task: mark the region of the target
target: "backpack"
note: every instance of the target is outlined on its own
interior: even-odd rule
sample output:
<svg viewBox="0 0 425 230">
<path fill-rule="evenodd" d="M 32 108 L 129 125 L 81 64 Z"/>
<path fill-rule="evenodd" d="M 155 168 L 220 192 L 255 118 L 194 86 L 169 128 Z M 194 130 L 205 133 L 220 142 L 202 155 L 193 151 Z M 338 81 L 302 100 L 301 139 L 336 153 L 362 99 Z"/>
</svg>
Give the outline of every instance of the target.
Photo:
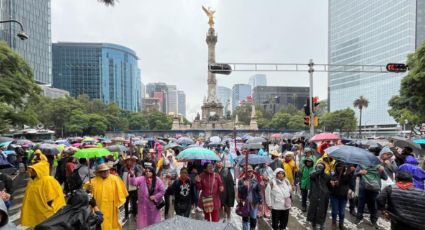
<svg viewBox="0 0 425 230">
<path fill-rule="evenodd" d="M 83 182 L 78 172 L 81 167 L 80 165 L 78 168 L 74 169 L 72 173 L 67 179 L 68 187 L 70 191 L 71 191 L 82 188 Z"/>
<path fill-rule="evenodd" d="M 66 158 L 61 158 L 63 159 L 59 160 L 58 165 L 56 169 L 55 178 L 61 185 L 66 181 L 66 167 L 65 169 Z"/>
</svg>

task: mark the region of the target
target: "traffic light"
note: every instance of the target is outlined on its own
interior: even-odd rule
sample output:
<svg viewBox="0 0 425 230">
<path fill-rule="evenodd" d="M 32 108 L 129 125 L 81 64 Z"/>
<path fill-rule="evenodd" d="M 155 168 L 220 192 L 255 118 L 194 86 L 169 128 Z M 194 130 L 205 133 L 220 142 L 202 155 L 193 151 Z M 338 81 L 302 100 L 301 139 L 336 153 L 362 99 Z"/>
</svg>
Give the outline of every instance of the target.
<svg viewBox="0 0 425 230">
<path fill-rule="evenodd" d="M 231 65 L 227 64 L 214 63 L 209 65 L 209 71 L 212 73 L 216 74 L 220 74 L 229 75 L 232 71 Z"/>
<path fill-rule="evenodd" d="M 313 112 L 315 113 L 317 109 L 317 106 L 320 104 L 319 101 L 318 97 L 313 97 L 312 102 L 313 100 Z"/>
<path fill-rule="evenodd" d="M 304 106 L 304 111 L 306 116 L 310 116 L 310 103 L 308 98 L 307 101 L 307 102 Z"/>
<path fill-rule="evenodd" d="M 314 116 L 314 127 L 318 127 L 319 125 L 319 117 L 318 116 Z"/>
<path fill-rule="evenodd" d="M 310 116 L 305 116 L 304 120 L 304 124 L 307 126 L 310 126 Z"/>
<path fill-rule="evenodd" d="M 409 67 L 405 64 L 401 63 L 390 63 L 386 65 L 386 70 L 389 72 L 395 72 L 397 73 L 402 72 L 406 72 L 408 68 Z"/>
</svg>

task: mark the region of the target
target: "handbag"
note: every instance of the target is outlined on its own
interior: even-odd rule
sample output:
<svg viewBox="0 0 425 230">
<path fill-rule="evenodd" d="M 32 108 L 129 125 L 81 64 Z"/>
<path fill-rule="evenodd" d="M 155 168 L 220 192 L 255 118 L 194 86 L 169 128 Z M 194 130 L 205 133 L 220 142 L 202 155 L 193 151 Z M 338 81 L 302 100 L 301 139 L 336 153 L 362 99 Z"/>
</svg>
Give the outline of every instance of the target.
<svg viewBox="0 0 425 230">
<path fill-rule="evenodd" d="M 158 202 L 152 201 L 155 205 L 158 210 L 162 209 L 165 205 L 165 201 L 163 197 L 162 197 L 160 201 Z M 147 186 L 149 196 L 152 196 L 154 192 L 156 185 L 156 183 L 155 183 L 151 186 L 150 190 L 147 184 L 146 183 L 146 188 Z"/>
<path fill-rule="evenodd" d="M 156 206 L 156 207 L 158 210 L 162 209 L 165 205 L 165 201 L 163 197 L 158 203 L 156 203 L 154 202 Z"/>
<path fill-rule="evenodd" d="M 245 201 L 246 202 L 240 201 L 242 202 L 239 202 L 236 208 L 236 214 L 242 217 L 248 217 L 250 213 L 249 207 L 249 203 Z"/>
<path fill-rule="evenodd" d="M 212 185 L 210 189 L 210 196 L 204 197 L 202 197 L 202 201 L 203 207 L 205 213 L 212 213 L 214 209 L 214 204 L 212 195 L 212 191 L 215 183 L 215 174 L 213 174 L 213 180 Z"/>
</svg>

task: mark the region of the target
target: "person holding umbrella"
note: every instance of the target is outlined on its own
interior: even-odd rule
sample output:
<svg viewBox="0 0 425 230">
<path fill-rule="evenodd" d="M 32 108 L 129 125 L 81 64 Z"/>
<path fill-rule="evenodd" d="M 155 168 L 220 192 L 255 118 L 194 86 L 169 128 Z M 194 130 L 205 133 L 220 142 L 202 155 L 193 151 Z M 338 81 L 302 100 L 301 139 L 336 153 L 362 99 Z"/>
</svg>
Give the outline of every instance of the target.
<svg viewBox="0 0 425 230">
<path fill-rule="evenodd" d="M 398 170 L 397 164 L 396 163 L 393 159 L 394 154 L 393 153 L 390 148 L 385 146 L 382 149 L 379 153 L 379 158 L 382 163 L 381 164 L 384 168 L 386 174 L 393 182 L 395 179 L 395 175 Z"/>
</svg>

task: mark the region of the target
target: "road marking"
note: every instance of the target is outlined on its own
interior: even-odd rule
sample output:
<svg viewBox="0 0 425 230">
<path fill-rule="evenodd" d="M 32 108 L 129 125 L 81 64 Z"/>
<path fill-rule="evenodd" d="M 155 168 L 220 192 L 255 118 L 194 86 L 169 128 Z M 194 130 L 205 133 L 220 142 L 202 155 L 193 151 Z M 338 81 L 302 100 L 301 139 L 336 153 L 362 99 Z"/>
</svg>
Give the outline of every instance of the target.
<svg viewBox="0 0 425 230">
<path fill-rule="evenodd" d="M 8 212 L 11 213 L 11 211 L 18 209 L 20 209 L 22 206 L 22 202 L 17 204 L 16 204 L 11 207 Z"/>
<path fill-rule="evenodd" d="M 18 212 L 11 216 L 9 216 L 9 222 L 13 222 L 19 219 L 21 215 L 21 210 L 18 211 Z"/>
</svg>

